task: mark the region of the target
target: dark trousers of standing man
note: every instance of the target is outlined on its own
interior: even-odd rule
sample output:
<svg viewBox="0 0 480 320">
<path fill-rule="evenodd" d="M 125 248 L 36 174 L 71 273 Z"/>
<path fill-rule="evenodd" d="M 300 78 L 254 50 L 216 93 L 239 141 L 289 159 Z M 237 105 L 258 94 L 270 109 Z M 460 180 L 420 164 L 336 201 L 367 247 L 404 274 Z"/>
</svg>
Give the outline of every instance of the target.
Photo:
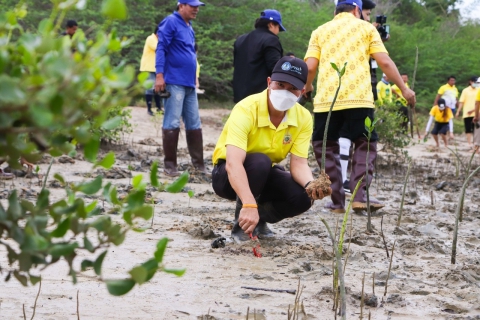
<svg viewBox="0 0 480 320">
<path fill-rule="evenodd" d="M 247 154 L 244 165 L 247 176 L 250 189 L 253 195 L 257 200 L 260 221 L 271 223 L 275 223 L 286 218 L 296 216 L 306 211 L 311 207 L 312 203 L 304 188 L 294 181 L 290 173 L 286 172 L 284 168 L 278 165 L 272 166 L 272 162 L 265 154 L 259 153 Z M 212 172 L 212 185 L 215 192 L 218 196 L 231 200 L 236 200 L 237 196 L 229 181 L 226 169 L 226 160 L 219 160 Z"/>
<path fill-rule="evenodd" d="M 354 144 L 354 148 L 352 158 L 352 170 L 350 176 L 350 190 L 354 190 L 358 181 L 366 174 L 367 152 L 369 150 L 368 169 L 369 183 L 372 179 L 374 164 L 377 154 L 377 148 L 376 150 L 378 135 L 374 130 L 369 143 L 366 136 L 365 123 L 365 118 L 369 117 L 373 123 L 374 115 L 374 108 L 351 108 L 332 112 L 327 134 L 325 170 L 331 181 L 332 194 L 331 197 L 333 203 L 331 209 L 345 209 L 345 196 L 339 156 L 339 145 L 338 141 L 342 129 L 348 132 L 348 137 Z M 328 112 L 314 113 L 314 129 L 312 137 L 312 143 L 317 162 L 321 165 L 323 139 Z M 354 202 L 366 203 L 366 178 L 364 178 L 355 197 Z M 376 201 L 372 197 L 372 201 Z"/>
</svg>

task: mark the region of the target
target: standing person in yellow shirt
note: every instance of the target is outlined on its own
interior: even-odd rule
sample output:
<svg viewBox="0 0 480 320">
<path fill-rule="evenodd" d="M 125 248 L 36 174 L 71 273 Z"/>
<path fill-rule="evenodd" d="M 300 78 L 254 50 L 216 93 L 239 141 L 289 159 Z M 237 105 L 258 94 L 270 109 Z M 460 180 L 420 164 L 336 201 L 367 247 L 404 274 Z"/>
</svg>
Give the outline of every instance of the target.
<svg viewBox="0 0 480 320">
<path fill-rule="evenodd" d="M 432 123 L 435 122 L 434 128 L 431 133 L 436 143 L 436 147 L 439 148 L 440 147 L 439 143 L 438 134 L 440 134 L 443 141 L 446 147 L 448 146 L 448 143 L 446 135 L 449 130 L 450 136 L 453 140 L 453 114 L 450 108 L 446 105 L 446 101 L 442 98 L 440 98 L 437 105 L 432 108 L 430 112 L 430 117 L 427 124 L 424 138 L 427 136 Z"/>
<path fill-rule="evenodd" d="M 392 103 L 392 91 L 390 83 L 389 83 L 387 75 L 383 73 L 381 81 L 377 83 L 377 94 L 380 105 L 382 105 L 385 103 Z"/>
<path fill-rule="evenodd" d="M 475 101 L 477 94 L 479 90 L 476 82 L 478 77 L 474 76 L 469 79 L 469 86 L 463 90 L 460 97 L 458 106 L 459 106 L 455 116 L 457 119 L 463 109 L 462 115 L 464 122 L 466 136 L 469 147 L 473 148 L 472 139 L 474 128 L 473 121 L 475 109 Z"/>
<path fill-rule="evenodd" d="M 408 105 L 406 100 L 403 96 L 400 89 L 399 89 L 397 85 L 393 85 L 391 89 L 392 91 L 393 97 L 395 97 L 395 102 L 396 104 L 399 109 L 400 114 L 402 114 L 404 118 L 404 120 L 402 123 L 403 132 L 406 133 L 408 132 L 408 122 L 412 120 L 409 117 L 408 110 L 407 105 Z M 407 88 L 409 88 L 408 80 L 408 76 L 406 73 L 402 73 L 401 76 L 404 83 Z"/>
<path fill-rule="evenodd" d="M 298 98 L 302 95 L 308 72 L 305 62 L 300 59 L 291 57 L 283 57 L 274 65 L 272 76 L 267 78 L 267 89 L 260 93 L 251 95 L 237 103 L 224 127 L 216 145 L 212 159 L 215 166 L 212 172 L 212 186 L 216 194 L 223 198 L 237 201 L 235 212 L 235 221 L 231 236 L 237 242 L 249 240 L 249 234 L 263 238 L 273 236 L 273 232 L 268 228 L 267 223 L 275 223 L 287 218 L 296 216 L 308 210 L 313 205 L 313 200 L 323 198 L 323 193 L 319 191 L 309 194 L 306 188 L 313 179 L 312 173 L 307 161 L 312 128 L 312 118 L 310 112 L 297 103 Z M 277 164 L 286 158 L 290 153 L 290 173 Z"/>
<path fill-rule="evenodd" d="M 158 26 L 156 26 L 153 33 L 147 37 L 145 42 L 140 64 L 140 72 L 149 72 L 148 80 L 155 82 L 156 75 L 155 70 L 155 51 L 157 46 L 158 40 L 157 32 Z M 152 88 L 145 90 L 145 96 L 147 107 L 147 111 L 149 115 L 153 116 L 152 107 L 152 103 L 154 99 L 158 111 L 161 112 L 162 110 L 162 104 L 161 99 L 159 95 L 154 93 L 153 84 Z"/>
<path fill-rule="evenodd" d="M 360 19 L 362 12 L 362 0 L 345 0 L 337 3 L 334 19 L 322 25 L 312 32 L 307 52 L 305 58 L 309 72 L 305 92 L 313 91 L 313 82 L 318 70 L 317 93 L 314 99 L 314 129 L 312 137 L 314 150 L 317 162 L 321 164 L 323 139 L 327 116 L 338 85 L 337 72 L 329 65 L 332 61 L 341 67 L 347 62 L 346 71 L 342 79 L 342 85 L 333 109 L 327 133 L 325 169 L 331 180 L 332 202 L 327 204 L 327 208 L 333 213 L 345 213 L 345 192 L 342 185 L 342 175 L 339 157 L 339 133 L 345 123 L 348 130 L 346 138 L 355 143 L 352 159 L 352 171 L 350 177 L 350 189 L 354 190 L 358 181 L 366 175 L 366 156 L 369 149 L 368 170 L 368 183 L 364 178 L 351 206 L 355 210 L 367 210 L 366 184 L 371 182 L 375 160 L 377 155 L 377 132 L 373 132 L 370 141 L 366 139 L 365 118 L 374 119 L 374 104 L 368 59 L 373 58 L 391 81 L 399 87 L 403 95 L 411 105 L 415 105 L 415 93 L 405 86 L 395 64 L 388 55 L 379 33 L 371 23 Z M 375 197 L 370 197 L 370 210 L 378 210 L 384 206 Z"/>
<path fill-rule="evenodd" d="M 457 99 L 459 94 L 458 90 L 455 85 L 456 81 L 456 77 L 452 75 L 447 78 L 447 83 L 439 88 L 437 95 L 434 101 L 434 105 L 438 105 L 438 99 L 442 98 L 445 100 L 446 106 L 450 108 L 454 115 L 458 104 Z"/>
<path fill-rule="evenodd" d="M 480 89 L 477 92 L 475 104 L 474 118 L 472 121 L 475 129 L 473 137 L 473 142 L 474 148 L 478 154 L 479 152 L 480 154 L 480 114 L 479 116 L 480 110 Z M 480 77 L 476 80 L 475 85 L 478 88 L 480 88 L 480 81 Z"/>
</svg>

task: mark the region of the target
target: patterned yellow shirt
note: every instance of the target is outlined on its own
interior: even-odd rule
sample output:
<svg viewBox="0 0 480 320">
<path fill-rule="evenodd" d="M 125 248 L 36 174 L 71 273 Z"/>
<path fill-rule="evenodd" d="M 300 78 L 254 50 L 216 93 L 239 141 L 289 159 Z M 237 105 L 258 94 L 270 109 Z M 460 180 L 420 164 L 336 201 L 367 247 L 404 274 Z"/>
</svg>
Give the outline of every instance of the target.
<svg viewBox="0 0 480 320">
<path fill-rule="evenodd" d="M 474 117 L 475 103 L 476 98 L 479 91 L 479 89 L 478 88 L 474 88 L 471 86 L 469 86 L 463 90 L 460 97 L 459 102 L 463 103 L 462 114 L 463 118 L 465 118 Z"/>
<path fill-rule="evenodd" d="M 381 52 L 388 53 L 377 30 L 372 24 L 357 18 L 352 13 L 339 13 L 333 20 L 322 25 L 312 32 L 305 58 L 314 58 L 319 60 L 317 84 L 317 91 L 314 101 L 314 112 L 328 112 L 338 85 L 338 77 L 336 71 L 331 67 L 330 62 L 336 63 L 339 67 L 343 67 L 344 63 L 348 62 L 345 74 L 342 78 L 342 85 L 333 110 L 340 110 L 352 108 L 374 108 L 374 101 L 372 91 L 369 64 L 370 55 Z"/>
<path fill-rule="evenodd" d="M 219 159 L 226 159 L 226 145 L 232 145 L 244 150 L 248 153 L 262 153 L 266 155 L 271 159 L 272 163 L 279 163 L 290 153 L 302 158 L 308 158 L 308 152 L 313 131 L 313 121 L 310 112 L 298 103 L 286 112 L 286 116 L 283 122 L 276 128 L 270 120 L 267 101 L 267 89 L 262 92 L 257 94 L 251 95 L 239 102 L 233 109 L 223 129 L 215 148 L 212 159 L 213 163 L 217 164 Z"/>
</svg>

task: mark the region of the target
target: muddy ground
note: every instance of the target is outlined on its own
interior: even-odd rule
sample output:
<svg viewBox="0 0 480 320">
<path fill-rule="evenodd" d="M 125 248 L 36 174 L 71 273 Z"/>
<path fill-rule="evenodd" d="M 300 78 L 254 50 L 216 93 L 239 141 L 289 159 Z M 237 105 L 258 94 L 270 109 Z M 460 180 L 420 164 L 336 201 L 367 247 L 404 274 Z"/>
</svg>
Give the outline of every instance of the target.
<svg viewBox="0 0 480 320">
<path fill-rule="evenodd" d="M 271 226 L 277 235 L 273 240 L 261 240 L 262 259 L 254 257 L 250 243 L 242 246 L 233 244 L 229 238 L 234 203 L 215 196 L 208 180 L 197 174 L 187 186 L 196 193 L 190 201 L 187 192 L 172 194 L 151 190 L 151 195 L 156 201 L 153 227 L 142 233 L 130 233 L 123 246 L 111 248 L 104 263 L 103 278 L 123 278 L 130 268 L 150 258 L 159 239 L 167 236 L 170 241 L 164 260 L 168 267 L 184 267 L 188 270 L 182 278 L 159 273 L 150 282 L 134 289 L 124 297 L 112 297 L 91 270 L 81 274 L 77 285 L 72 285 L 67 273 L 66 263 L 62 262 L 43 271 L 42 288 L 36 308 L 36 319 L 77 319 L 77 291 L 80 319 L 246 319 L 247 309 L 251 310 L 248 319 L 288 319 L 287 313 L 295 301 L 295 295 L 284 292 L 254 291 L 243 287 L 290 290 L 297 289 L 299 279 L 304 288 L 300 298 L 304 308 L 299 319 L 334 319 L 332 292 L 332 246 L 320 217 L 325 218 L 333 230 L 342 215 L 333 215 L 322 208 L 327 200 L 318 201 L 307 213 Z M 460 226 L 456 266 L 450 263 L 455 211 L 469 151 L 462 135 L 456 138 L 456 147 L 461 157 L 460 163 L 449 151 L 432 151 L 433 140 L 411 146 L 407 150 L 414 160 L 411 177 L 408 183 L 401 226 L 396 226 L 407 165 L 404 157 L 381 151 L 371 193 L 387 205 L 373 217 L 374 233 L 366 233 L 367 217 L 352 213 L 353 230 L 347 230 L 345 247 L 349 247 L 345 278 L 347 290 L 347 319 L 359 319 L 361 310 L 360 303 L 362 279 L 365 274 L 365 297 L 368 304 L 363 309 L 363 319 L 382 319 L 480 319 L 480 175 L 475 176 L 466 192 L 464 218 Z M 134 132 L 124 138 L 125 145 L 116 147 L 117 159 L 114 172 L 108 174 L 111 182 L 126 188 L 130 182 L 128 166 L 134 166 L 133 175 L 142 174 L 148 177 L 148 161 L 163 158 L 157 149 L 162 143 L 145 109 L 132 108 Z M 15 279 L 6 283 L 0 280 L 0 319 L 23 319 L 22 304 L 30 319 L 38 286 L 24 288 Z M 205 157 L 211 166 L 211 155 L 229 110 L 201 110 L 204 130 Z M 80 181 L 91 174 L 91 165 L 78 156 L 74 163 L 66 159 L 54 163 L 51 173 L 60 172 L 70 181 Z M 0 182 L 0 198 L 4 200 L 11 188 L 23 189 L 25 196 L 34 196 L 39 189 L 36 178 L 18 178 L 11 182 Z M 396 242 L 387 292 L 384 296 L 389 263 L 381 236 L 382 216 L 385 241 L 391 255 L 393 243 Z M 189 161 L 184 134 L 182 131 L 179 153 L 179 164 L 187 169 Z M 228 239 L 224 248 L 211 249 L 212 240 L 222 236 Z M 59 199 L 65 194 L 58 186 L 49 182 L 53 195 Z M 0 265 L 6 265 L 5 251 L 0 251 Z M 318 173 L 318 167 L 313 157 L 310 161 L 313 172 Z M 476 156 L 473 167 L 480 165 L 480 157 Z M 48 164 L 40 164 L 41 172 L 45 172 Z M 161 181 L 170 180 L 161 174 Z"/>
</svg>

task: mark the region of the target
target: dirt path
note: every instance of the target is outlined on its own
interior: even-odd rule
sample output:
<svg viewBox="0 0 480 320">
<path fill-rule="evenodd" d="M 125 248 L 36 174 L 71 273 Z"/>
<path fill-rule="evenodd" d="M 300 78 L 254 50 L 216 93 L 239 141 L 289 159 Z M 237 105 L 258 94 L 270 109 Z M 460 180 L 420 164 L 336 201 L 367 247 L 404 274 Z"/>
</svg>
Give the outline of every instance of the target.
<svg viewBox="0 0 480 320">
<path fill-rule="evenodd" d="M 305 214 L 281 222 L 273 226 L 276 236 L 273 240 L 261 242 L 263 258 L 254 258 L 250 245 L 238 246 L 228 240 L 225 248 L 212 249 L 210 243 L 218 236 L 229 237 L 235 204 L 215 196 L 209 183 L 200 177 L 194 177 L 194 182 L 187 185 L 196 193 L 190 202 L 187 193 L 173 194 L 154 192 L 153 196 L 162 201 L 155 208 L 154 227 L 143 233 L 131 233 L 121 247 L 111 249 L 104 262 L 104 278 L 122 278 L 131 267 L 151 257 L 157 240 L 167 236 L 170 241 L 164 260 L 168 267 L 186 267 L 188 272 L 181 278 L 159 273 L 150 282 L 134 289 L 124 297 L 112 297 L 91 271 L 81 274 L 78 285 L 72 286 L 65 262 L 44 270 L 41 294 L 36 309 L 36 319 L 76 319 L 76 297 L 78 289 L 81 319 L 245 319 L 247 308 L 251 311 L 249 319 L 262 319 L 287 319 L 287 311 L 296 296 L 286 293 L 247 290 L 243 286 L 273 289 L 296 289 L 299 277 L 304 288 L 301 298 L 307 315 L 299 319 L 333 319 L 332 304 L 332 246 L 319 216 L 324 217 L 333 229 L 341 215 L 334 216 L 323 209 L 326 200 L 319 201 Z M 360 315 L 360 297 L 362 277 L 365 273 L 365 293 L 372 295 L 373 272 L 377 306 L 364 307 L 364 320 L 371 312 L 371 319 L 480 319 L 480 191 L 480 177 L 473 178 L 466 196 L 464 220 L 461 224 L 456 265 L 450 264 L 454 212 L 463 178 L 455 176 L 457 163 L 450 152 L 431 153 L 428 149 L 434 141 L 409 147 L 409 152 L 414 160 L 414 168 L 407 188 L 406 203 L 400 228 L 395 228 L 406 167 L 403 158 L 382 153 L 377 164 L 379 170 L 370 192 L 388 205 L 380 212 L 383 217 L 383 230 L 389 251 L 396 244 L 387 295 L 383 297 L 389 263 L 380 234 L 381 215 L 373 218 L 374 234 L 366 234 L 366 217 L 352 213 L 353 221 L 352 237 L 347 235 L 346 245 L 351 241 L 345 279 L 347 288 L 347 319 L 358 319 Z M 140 167 L 140 158 L 163 160 L 157 149 L 162 142 L 144 108 L 132 108 L 134 132 L 125 139 L 130 146 L 117 152 L 117 167 L 126 170 L 129 164 L 148 175 L 148 168 Z M 23 288 L 15 279 L 6 283 L 0 280 L 0 319 L 21 319 L 23 303 L 29 319 L 38 287 Z M 229 110 L 200 110 L 204 126 L 205 157 L 209 159 Z M 69 181 L 81 180 L 91 165 L 78 159 L 75 164 L 54 163 L 51 173 L 62 172 Z M 180 164 L 187 168 L 189 162 L 184 133 L 179 146 Z M 17 178 L 14 182 L 17 188 L 37 189 L 31 179 Z M 458 150 L 465 159 L 469 155 L 463 138 L 457 138 Z M 0 195 L 3 200 L 12 186 L 0 184 Z M 117 185 L 129 183 L 129 178 L 111 180 Z M 6 265 L 6 255 L 0 250 L 0 265 Z M 62 189 L 52 189 L 56 198 L 63 195 Z M 126 149 L 132 149 L 139 157 L 128 156 Z M 314 159 L 310 159 L 312 169 L 318 170 Z M 138 144 L 151 137 L 150 145 Z M 369 305 L 375 305 L 375 298 L 369 297 Z M 48 164 L 41 164 L 42 173 Z M 480 161 L 477 156 L 476 167 Z"/>
</svg>

